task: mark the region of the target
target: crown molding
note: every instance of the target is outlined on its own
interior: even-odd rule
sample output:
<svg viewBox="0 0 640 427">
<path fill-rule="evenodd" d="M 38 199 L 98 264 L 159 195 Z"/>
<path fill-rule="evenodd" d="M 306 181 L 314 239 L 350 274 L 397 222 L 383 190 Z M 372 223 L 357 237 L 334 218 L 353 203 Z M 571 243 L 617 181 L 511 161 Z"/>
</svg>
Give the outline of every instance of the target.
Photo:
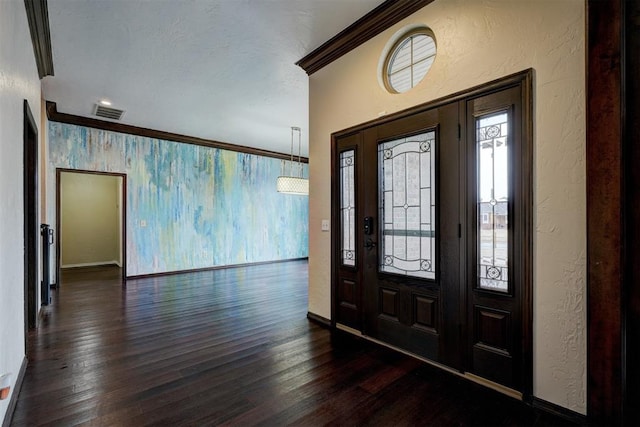
<svg viewBox="0 0 640 427">
<path fill-rule="evenodd" d="M 53 59 L 51 43 L 47 0 L 24 0 L 28 22 L 38 73 L 40 79 L 49 75 L 54 75 Z"/>
<path fill-rule="evenodd" d="M 346 54 L 415 12 L 433 2 L 435 0 L 387 0 L 319 47 L 298 61 L 296 65 L 300 66 L 309 76 Z"/>
<path fill-rule="evenodd" d="M 154 139 L 164 140 L 232 151 L 237 152 L 285 160 L 291 160 L 291 155 L 261 149 L 222 142 L 151 129 L 133 126 L 120 123 L 109 122 L 97 119 L 58 112 L 56 102 L 46 101 L 46 108 L 47 118 L 51 121 L 76 125 L 115 132 L 146 137 Z M 303 157 L 299 158 L 302 163 L 308 163 L 308 158 Z"/>
</svg>

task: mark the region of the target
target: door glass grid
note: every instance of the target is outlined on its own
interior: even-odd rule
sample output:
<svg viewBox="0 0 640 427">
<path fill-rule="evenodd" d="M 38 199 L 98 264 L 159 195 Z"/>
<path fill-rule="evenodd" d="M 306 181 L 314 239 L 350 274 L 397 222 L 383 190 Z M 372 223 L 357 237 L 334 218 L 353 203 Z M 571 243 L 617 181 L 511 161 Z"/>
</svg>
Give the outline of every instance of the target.
<svg viewBox="0 0 640 427">
<path fill-rule="evenodd" d="M 348 150 L 340 153 L 340 205 L 342 242 L 341 251 L 342 265 L 355 266 L 355 165 L 355 150 Z"/>
<path fill-rule="evenodd" d="M 508 114 L 504 112 L 476 118 L 476 144 L 478 167 L 478 204 L 477 208 L 478 250 L 478 288 L 504 292 L 508 291 L 508 188 Z"/>
<path fill-rule="evenodd" d="M 432 130 L 422 134 L 379 144 L 378 150 L 379 164 L 379 204 L 381 231 L 380 271 L 422 278 L 435 279 L 435 134 Z"/>
</svg>

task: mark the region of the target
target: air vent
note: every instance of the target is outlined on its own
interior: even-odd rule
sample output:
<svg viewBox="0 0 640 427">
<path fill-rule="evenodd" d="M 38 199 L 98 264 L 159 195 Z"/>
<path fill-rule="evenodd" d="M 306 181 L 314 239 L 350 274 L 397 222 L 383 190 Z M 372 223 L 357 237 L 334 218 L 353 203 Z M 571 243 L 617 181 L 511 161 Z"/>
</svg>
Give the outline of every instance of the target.
<svg viewBox="0 0 640 427">
<path fill-rule="evenodd" d="M 121 110 L 100 105 L 96 104 L 95 112 L 94 113 L 96 116 L 114 120 L 120 120 L 124 113 L 124 110 Z"/>
</svg>

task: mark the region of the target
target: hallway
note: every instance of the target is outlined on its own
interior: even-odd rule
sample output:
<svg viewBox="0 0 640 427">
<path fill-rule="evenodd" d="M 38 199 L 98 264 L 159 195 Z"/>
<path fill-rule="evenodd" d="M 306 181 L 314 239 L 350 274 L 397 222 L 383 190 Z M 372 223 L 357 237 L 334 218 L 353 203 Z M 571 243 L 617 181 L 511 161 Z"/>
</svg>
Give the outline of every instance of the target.
<svg viewBox="0 0 640 427">
<path fill-rule="evenodd" d="M 535 410 L 522 403 L 398 353 L 340 332 L 332 332 L 307 320 L 307 261 L 298 261 L 131 280 L 122 285 L 116 268 L 67 271 L 39 328 L 30 335 L 29 363 L 12 425 L 19 426 L 52 425 L 269 425 L 517 425 L 536 426 L 572 424 Z"/>
</svg>

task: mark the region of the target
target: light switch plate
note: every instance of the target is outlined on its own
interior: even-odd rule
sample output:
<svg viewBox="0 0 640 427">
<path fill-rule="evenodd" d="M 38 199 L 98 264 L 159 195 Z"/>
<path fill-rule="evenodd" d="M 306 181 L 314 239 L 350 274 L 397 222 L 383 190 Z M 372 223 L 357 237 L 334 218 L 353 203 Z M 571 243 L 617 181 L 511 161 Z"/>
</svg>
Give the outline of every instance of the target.
<svg viewBox="0 0 640 427">
<path fill-rule="evenodd" d="M 323 219 L 321 225 L 321 230 L 324 231 L 329 231 L 330 229 L 330 224 L 329 220 Z"/>
</svg>

